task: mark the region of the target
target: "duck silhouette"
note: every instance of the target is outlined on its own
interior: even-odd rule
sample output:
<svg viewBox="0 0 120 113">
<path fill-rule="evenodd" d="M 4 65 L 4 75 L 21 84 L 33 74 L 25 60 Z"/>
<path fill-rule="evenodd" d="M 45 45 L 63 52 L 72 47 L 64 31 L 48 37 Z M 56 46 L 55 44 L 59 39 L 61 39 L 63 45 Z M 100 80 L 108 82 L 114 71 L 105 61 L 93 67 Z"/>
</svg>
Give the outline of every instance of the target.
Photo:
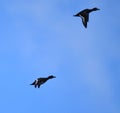
<svg viewBox="0 0 120 113">
<path fill-rule="evenodd" d="M 37 85 L 38 87 L 38 88 L 43 84 L 50 79 L 55 78 L 57 78 L 55 76 L 51 75 L 50 76 L 41 78 L 37 78 L 32 84 L 29 85 L 34 85 L 36 89 Z"/>
<path fill-rule="evenodd" d="M 89 20 L 89 14 L 90 12 L 99 10 L 101 10 L 96 7 L 95 7 L 91 9 L 85 9 L 74 15 L 72 16 L 81 17 L 82 21 L 83 24 L 86 29 L 87 27 L 87 23 Z"/>
</svg>

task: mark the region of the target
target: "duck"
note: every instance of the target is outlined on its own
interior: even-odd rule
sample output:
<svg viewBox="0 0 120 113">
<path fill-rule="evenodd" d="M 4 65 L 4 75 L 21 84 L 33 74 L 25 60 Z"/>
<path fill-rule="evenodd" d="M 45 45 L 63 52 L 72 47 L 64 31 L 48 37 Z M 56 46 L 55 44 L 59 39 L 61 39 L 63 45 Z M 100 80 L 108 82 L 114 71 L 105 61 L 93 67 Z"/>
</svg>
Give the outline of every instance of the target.
<svg viewBox="0 0 120 113">
<path fill-rule="evenodd" d="M 85 9 L 74 15 L 72 16 L 81 17 L 82 21 L 83 24 L 86 29 L 87 27 L 87 23 L 89 20 L 89 13 L 93 12 L 94 11 L 101 10 L 99 8 L 95 7 L 91 9 Z"/>
<path fill-rule="evenodd" d="M 38 78 L 32 83 L 29 85 L 34 85 L 35 89 L 36 87 L 40 88 L 40 86 L 50 79 L 56 78 L 56 76 L 51 75 L 47 77 Z"/>
</svg>

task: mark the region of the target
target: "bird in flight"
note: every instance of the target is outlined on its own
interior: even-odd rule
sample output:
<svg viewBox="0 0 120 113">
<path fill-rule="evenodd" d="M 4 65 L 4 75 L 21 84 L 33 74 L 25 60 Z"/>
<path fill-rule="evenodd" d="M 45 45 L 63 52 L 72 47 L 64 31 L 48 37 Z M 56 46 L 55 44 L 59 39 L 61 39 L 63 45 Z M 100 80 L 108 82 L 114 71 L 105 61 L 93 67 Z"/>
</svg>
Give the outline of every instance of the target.
<svg viewBox="0 0 120 113">
<path fill-rule="evenodd" d="M 51 75 L 50 76 L 41 78 L 37 78 L 32 84 L 29 85 L 34 85 L 36 89 L 37 86 L 38 88 L 48 80 L 53 78 L 57 78 L 55 76 Z"/>
<path fill-rule="evenodd" d="M 101 9 L 99 9 L 95 7 L 96 8 L 89 9 L 85 9 L 74 15 L 74 16 L 79 17 L 81 17 L 82 21 L 83 24 L 86 29 L 87 27 L 87 23 L 89 20 L 89 14 L 90 12 L 99 10 Z"/>
</svg>

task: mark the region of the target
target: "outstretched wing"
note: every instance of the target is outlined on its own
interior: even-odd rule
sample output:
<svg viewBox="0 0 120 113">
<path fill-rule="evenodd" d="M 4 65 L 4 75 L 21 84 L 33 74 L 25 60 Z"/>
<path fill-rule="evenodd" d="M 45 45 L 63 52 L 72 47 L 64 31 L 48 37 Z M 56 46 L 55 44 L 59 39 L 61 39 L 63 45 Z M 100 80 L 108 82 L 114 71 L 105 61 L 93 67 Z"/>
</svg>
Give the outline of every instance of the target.
<svg viewBox="0 0 120 113">
<path fill-rule="evenodd" d="M 81 16 L 82 20 L 82 22 L 85 28 L 87 28 L 87 23 L 89 20 L 89 14 L 85 14 L 87 15 Z"/>
<path fill-rule="evenodd" d="M 44 79 L 42 78 L 43 79 L 39 79 L 37 85 L 38 85 L 38 89 L 44 82 Z"/>
<path fill-rule="evenodd" d="M 36 81 L 36 80 L 31 84 L 29 85 L 35 85 Z"/>
<path fill-rule="evenodd" d="M 35 89 L 37 86 L 37 84 L 35 84 Z"/>
<path fill-rule="evenodd" d="M 38 84 L 38 88 L 39 88 L 41 84 Z"/>
</svg>

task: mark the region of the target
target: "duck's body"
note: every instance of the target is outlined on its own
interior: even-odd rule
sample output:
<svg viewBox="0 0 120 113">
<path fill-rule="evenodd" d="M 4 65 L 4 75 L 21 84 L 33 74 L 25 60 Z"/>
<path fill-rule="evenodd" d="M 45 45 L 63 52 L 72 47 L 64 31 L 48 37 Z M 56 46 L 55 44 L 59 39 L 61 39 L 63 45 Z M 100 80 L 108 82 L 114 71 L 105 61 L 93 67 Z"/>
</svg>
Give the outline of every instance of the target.
<svg viewBox="0 0 120 113">
<path fill-rule="evenodd" d="M 48 80 L 53 78 L 57 78 L 55 76 L 51 75 L 50 76 L 43 78 L 37 78 L 37 80 L 36 80 L 31 84 L 29 85 L 34 85 L 36 89 L 37 85 L 38 87 L 38 88 Z"/>
<path fill-rule="evenodd" d="M 90 12 L 99 10 L 101 9 L 99 9 L 95 7 L 96 8 L 89 9 L 85 9 L 81 11 L 75 15 L 73 16 L 81 17 L 82 21 L 83 24 L 86 29 L 87 27 L 87 23 L 89 20 L 89 14 Z"/>
</svg>

